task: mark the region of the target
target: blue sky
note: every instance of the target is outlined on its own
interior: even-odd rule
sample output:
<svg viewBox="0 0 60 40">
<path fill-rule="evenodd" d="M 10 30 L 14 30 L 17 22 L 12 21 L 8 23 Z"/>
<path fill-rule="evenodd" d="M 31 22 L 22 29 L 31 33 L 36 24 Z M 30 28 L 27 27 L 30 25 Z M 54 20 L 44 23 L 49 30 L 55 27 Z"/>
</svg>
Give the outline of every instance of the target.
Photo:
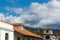
<svg viewBox="0 0 60 40">
<path fill-rule="evenodd" d="M 0 0 L 0 7 L 10 6 L 11 7 L 27 7 L 33 2 L 38 2 L 42 4 L 42 3 L 46 3 L 51 0 Z"/>
<path fill-rule="evenodd" d="M 52 28 L 56 27 L 54 28 L 60 28 L 60 17 L 59 19 L 60 15 L 60 1 L 58 0 L 0 0 L 0 20 L 2 20 L 13 23 L 22 23 L 26 26 L 37 28 L 36 27 L 40 28 L 38 27 L 45 28 L 48 26 L 51 26 Z M 58 19 L 58 20 L 57 21 L 57 19 Z M 55 27 L 55 25 L 56 25 L 56 26 Z"/>
</svg>

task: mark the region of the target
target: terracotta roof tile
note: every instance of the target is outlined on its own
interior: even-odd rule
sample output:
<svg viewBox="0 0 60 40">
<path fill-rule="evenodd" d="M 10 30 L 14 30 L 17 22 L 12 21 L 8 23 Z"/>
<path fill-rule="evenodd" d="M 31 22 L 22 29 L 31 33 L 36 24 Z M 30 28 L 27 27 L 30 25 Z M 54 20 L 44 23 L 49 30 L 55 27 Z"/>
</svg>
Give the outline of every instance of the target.
<svg viewBox="0 0 60 40">
<path fill-rule="evenodd" d="M 14 26 L 25 26 L 21 23 L 14 23 L 16 24 L 11 24 Z"/>
<path fill-rule="evenodd" d="M 20 28 L 14 27 L 14 30 L 24 35 L 35 37 L 40 38 L 44 38 L 42 36 L 36 35 L 36 34 L 29 31 L 24 28 L 23 30 L 18 29 Z"/>
</svg>

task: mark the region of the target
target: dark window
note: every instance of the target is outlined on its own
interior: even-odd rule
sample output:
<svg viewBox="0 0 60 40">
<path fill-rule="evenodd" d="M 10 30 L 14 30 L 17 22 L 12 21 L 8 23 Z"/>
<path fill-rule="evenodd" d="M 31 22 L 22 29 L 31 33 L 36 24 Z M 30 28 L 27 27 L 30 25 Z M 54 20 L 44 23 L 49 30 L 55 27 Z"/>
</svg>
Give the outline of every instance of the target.
<svg viewBox="0 0 60 40">
<path fill-rule="evenodd" d="M 18 40 L 20 40 L 19 36 L 17 39 Z"/>
<path fill-rule="evenodd" d="M 5 40 L 8 40 L 8 33 L 6 33 L 5 36 Z"/>
<path fill-rule="evenodd" d="M 47 34 L 46 39 L 50 39 L 50 36 L 48 35 Z"/>
<path fill-rule="evenodd" d="M 47 30 L 46 32 L 48 33 L 50 31 Z"/>
<path fill-rule="evenodd" d="M 60 40 L 60 39 L 59 38 L 59 40 Z"/>
<path fill-rule="evenodd" d="M 30 40 L 29 37 L 28 40 Z"/>
<path fill-rule="evenodd" d="M 32 40 L 34 40 L 33 38 Z"/>
</svg>

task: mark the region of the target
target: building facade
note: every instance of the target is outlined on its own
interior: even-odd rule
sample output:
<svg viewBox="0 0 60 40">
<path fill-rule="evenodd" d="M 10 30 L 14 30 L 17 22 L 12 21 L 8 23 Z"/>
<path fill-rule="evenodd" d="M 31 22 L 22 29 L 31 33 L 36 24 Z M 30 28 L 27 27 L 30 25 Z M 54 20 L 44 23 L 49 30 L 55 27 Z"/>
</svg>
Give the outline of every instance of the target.
<svg viewBox="0 0 60 40">
<path fill-rule="evenodd" d="M 50 28 L 46 28 L 46 30 L 45 28 L 43 32 L 44 40 L 59 40 L 57 38 L 53 33 L 52 29 Z"/>
<path fill-rule="evenodd" d="M 0 40 L 43 40 L 43 37 L 29 31 L 25 29 L 23 24 L 20 23 L 16 24 L 12 24 L 2 21 L 0 21 Z"/>
</svg>

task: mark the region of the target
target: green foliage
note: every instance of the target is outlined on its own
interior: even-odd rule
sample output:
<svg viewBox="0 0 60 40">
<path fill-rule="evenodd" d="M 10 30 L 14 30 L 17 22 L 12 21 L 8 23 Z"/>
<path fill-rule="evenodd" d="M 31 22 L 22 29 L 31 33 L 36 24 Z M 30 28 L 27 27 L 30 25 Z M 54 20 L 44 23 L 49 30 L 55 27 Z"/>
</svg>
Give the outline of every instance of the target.
<svg viewBox="0 0 60 40">
<path fill-rule="evenodd" d="M 41 29 L 37 29 L 29 28 L 25 28 L 31 32 L 35 33 L 39 35 L 43 35 L 43 29 L 39 28 Z"/>
<path fill-rule="evenodd" d="M 54 33 L 55 36 L 60 36 L 60 33 Z"/>
<path fill-rule="evenodd" d="M 37 32 L 39 35 L 43 35 L 43 29 L 38 29 Z"/>
</svg>

